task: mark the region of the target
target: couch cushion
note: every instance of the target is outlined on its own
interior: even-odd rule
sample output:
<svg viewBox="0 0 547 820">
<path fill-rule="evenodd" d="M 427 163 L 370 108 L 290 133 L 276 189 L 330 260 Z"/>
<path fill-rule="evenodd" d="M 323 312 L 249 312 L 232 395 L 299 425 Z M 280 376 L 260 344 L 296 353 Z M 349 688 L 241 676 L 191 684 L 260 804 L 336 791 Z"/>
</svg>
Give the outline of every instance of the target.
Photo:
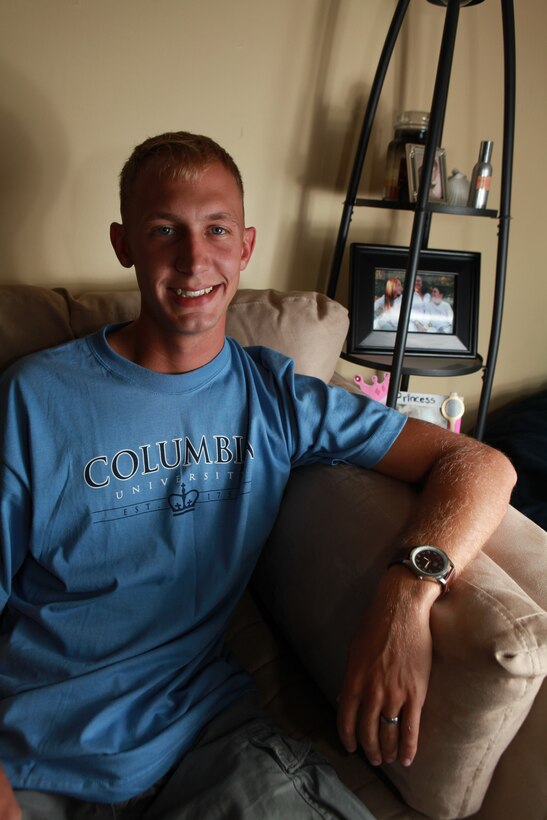
<svg viewBox="0 0 547 820">
<path fill-rule="evenodd" d="M 48 288 L 22 285 L 0 286 L 0 371 L 22 356 L 42 349 L 60 344 L 73 338 L 67 305 L 63 295 Z"/>
<path fill-rule="evenodd" d="M 261 290 L 241 289 L 236 294 L 228 309 L 227 324 L 227 335 L 232 336 L 244 345 L 266 345 L 294 358 L 297 372 L 317 376 L 328 382 L 332 376 L 348 329 L 347 311 L 341 305 L 321 294 L 312 292 L 281 292 L 270 289 Z M 105 324 L 133 320 L 139 313 L 140 295 L 136 290 L 124 292 L 88 292 L 76 298 L 64 291 L 74 336 L 79 337 L 92 332 Z"/>
<path fill-rule="evenodd" d="M 297 372 L 316 376 L 328 382 L 332 376 L 348 329 L 347 310 L 336 302 L 319 293 L 298 291 L 285 293 L 269 289 L 262 290 L 240 289 L 228 309 L 227 333 L 244 345 L 266 345 L 294 358 Z M 22 355 L 94 332 L 105 324 L 134 320 L 139 313 L 141 296 L 137 290 L 88 292 L 76 297 L 63 288 L 53 290 L 31 286 L 4 286 L 0 290 L 0 369 Z"/>
<path fill-rule="evenodd" d="M 464 570 L 450 594 L 433 606 L 431 621 L 434 643 L 434 658 L 427 700 L 423 711 L 418 755 L 411 767 L 385 766 L 384 771 L 410 806 L 437 820 L 466 816 L 478 810 L 498 760 L 524 720 L 547 671 L 547 613 L 492 557 L 483 552 Z M 257 590 L 290 642 L 333 705 L 340 690 L 347 650 L 354 630 L 393 551 L 393 546 L 415 503 L 416 493 L 407 485 L 344 464 L 332 469 L 316 465 L 296 470 L 291 477 L 279 518 L 256 575 Z M 538 541 L 536 571 L 544 580 L 547 574 L 547 535 L 513 509 L 509 517 L 517 543 L 525 550 L 528 539 Z M 489 543 L 490 554 L 494 554 L 495 535 Z M 502 542 L 505 522 L 499 527 Z"/>
<path fill-rule="evenodd" d="M 319 377 L 328 383 L 333 374 L 348 330 L 347 310 L 338 303 L 319 293 L 311 292 L 281 292 L 274 290 L 262 290 L 240 289 L 228 309 L 227 334 L 234 337 L 243 345 L 261 344 L 273 348 L 294 359 L 296 372 Z"/>
<path fill-rule="evenodd" d="M 76 339 L 94 332 L 106 324 L 113 324 L 133 320 L 138 316 L 140 308 L 140 294 L 138 290 L 104 292 L 100 291 L 87 292 L 77 297 L 64 290 L 63 292 L 67 302 L 72 328 Z"/>
</svg>

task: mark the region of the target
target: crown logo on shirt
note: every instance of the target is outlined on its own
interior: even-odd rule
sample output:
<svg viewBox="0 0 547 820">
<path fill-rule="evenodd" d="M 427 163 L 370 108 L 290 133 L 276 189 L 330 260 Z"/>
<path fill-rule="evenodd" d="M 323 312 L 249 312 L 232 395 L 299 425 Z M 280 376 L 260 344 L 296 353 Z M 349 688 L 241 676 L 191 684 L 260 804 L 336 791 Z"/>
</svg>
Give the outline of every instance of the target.
<svg viewBox="0 0 547 820">
<path fill-rule="evenodd" d="M 180 494 L 171 494 L 168 498 L 168 502 L 172 511 L 174 516 L 176 516 L 193 511 L 197 502 L 200 493 L 196 490 L 186 491 L 186 486 L 183 482 L 182 486 L 182 490 Z"/>
</svg>

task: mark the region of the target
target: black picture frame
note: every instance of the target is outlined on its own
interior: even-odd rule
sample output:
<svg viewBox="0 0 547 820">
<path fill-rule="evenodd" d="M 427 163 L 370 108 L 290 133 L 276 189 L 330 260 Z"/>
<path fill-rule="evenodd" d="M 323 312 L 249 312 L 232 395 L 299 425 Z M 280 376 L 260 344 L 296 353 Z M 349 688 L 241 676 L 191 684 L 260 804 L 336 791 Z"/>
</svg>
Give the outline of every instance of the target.
<svg viewBox="0 0 547 820">
<path fill-rule="evenodd" d="M 422 280 L 422 284 L 429 293 L 413 299 L 405 352 L 415 356 L 473 358 L 477 354 L 478 316 L 481 254 L 476 252 L 426 249 L 420 252 L 416 281 Z M 348 352 L 364 354 L 393 354 L 409 253 L 408 247 L 353 243 L 350 247 L 350 328 L 348 339 Z"/>
</svg>

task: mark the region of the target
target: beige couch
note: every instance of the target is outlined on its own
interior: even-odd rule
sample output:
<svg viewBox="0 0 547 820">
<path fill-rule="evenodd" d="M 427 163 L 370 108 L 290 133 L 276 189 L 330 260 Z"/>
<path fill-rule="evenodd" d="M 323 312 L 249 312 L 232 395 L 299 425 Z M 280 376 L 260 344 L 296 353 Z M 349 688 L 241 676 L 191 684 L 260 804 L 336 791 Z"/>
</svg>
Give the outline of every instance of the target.
<svg viewBox="0 0 547 820">
<path fill-rule="evenodd" d="M 255 576 L 253 591 L 245 596 L 231 630 L 230 645 L 256 678 L 263 702 L 279 723 L 299 737 L 309 736 L 378 818 L 452 818 L 473 815 L 482 820 L 547 820 L 547 688 L 543 680 L 547 670 L 547 534 L 512 508 L 480 556 L 461 575 L 451 593 L 433 608 L 434 661 L 417 760 L 409 770 L 396 765 L 373 771 L 359 755 L 345 755 L 336 737 L 333 708 L 341 678 L 347 645 L 354 626 L 389 558 L 416 496 L 412 487 L 343 464 L 336 467 L 315 466 L 297 469 L 291 478 L 278 520 Z M 297 370 L 331 380 L 348 327 L 345 309 L 317 294 L 242 290 L 229 310 L 228 332 L 244 343 L 267 344 L 295 357 Z M 15 286 L 0 288 L 0 370 L 22 355 L 88 333 L 106 322 L 133 318 L 139 309 L 137 292 L 88 294 L 76 300 L 63 290 Z"/>
</svg>

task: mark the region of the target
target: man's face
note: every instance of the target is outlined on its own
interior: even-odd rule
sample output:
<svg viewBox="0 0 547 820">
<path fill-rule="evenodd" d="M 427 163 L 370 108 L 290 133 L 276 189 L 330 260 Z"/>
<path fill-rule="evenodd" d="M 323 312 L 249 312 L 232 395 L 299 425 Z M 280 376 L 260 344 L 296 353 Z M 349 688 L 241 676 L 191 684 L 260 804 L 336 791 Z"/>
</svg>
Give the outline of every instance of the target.
<svg viewBox="0 0 547 820">
<path fill-rule="evenodd" d="M 142 299 L 141 326 L 156 338 L 172 338 L 172 334 L 192 336 L 205 346 L 210 346 L 212 355 L 216 355 L 224 341 L 226 309 L 238 288 L 240 273 L 247 265 L 254 246 L 255 230 L 244 227 L 243 206 L 241 193 L 234 179 L 221 163 L 215 163 L 192 179 L 175 179 L 159 178 L 153 164 L 144 167 L 136 180 L 122 226 L 115 223 L 111 229 L 111 239 L 120 262 L 127 267 L 134 265 Z"/>
</svg>

